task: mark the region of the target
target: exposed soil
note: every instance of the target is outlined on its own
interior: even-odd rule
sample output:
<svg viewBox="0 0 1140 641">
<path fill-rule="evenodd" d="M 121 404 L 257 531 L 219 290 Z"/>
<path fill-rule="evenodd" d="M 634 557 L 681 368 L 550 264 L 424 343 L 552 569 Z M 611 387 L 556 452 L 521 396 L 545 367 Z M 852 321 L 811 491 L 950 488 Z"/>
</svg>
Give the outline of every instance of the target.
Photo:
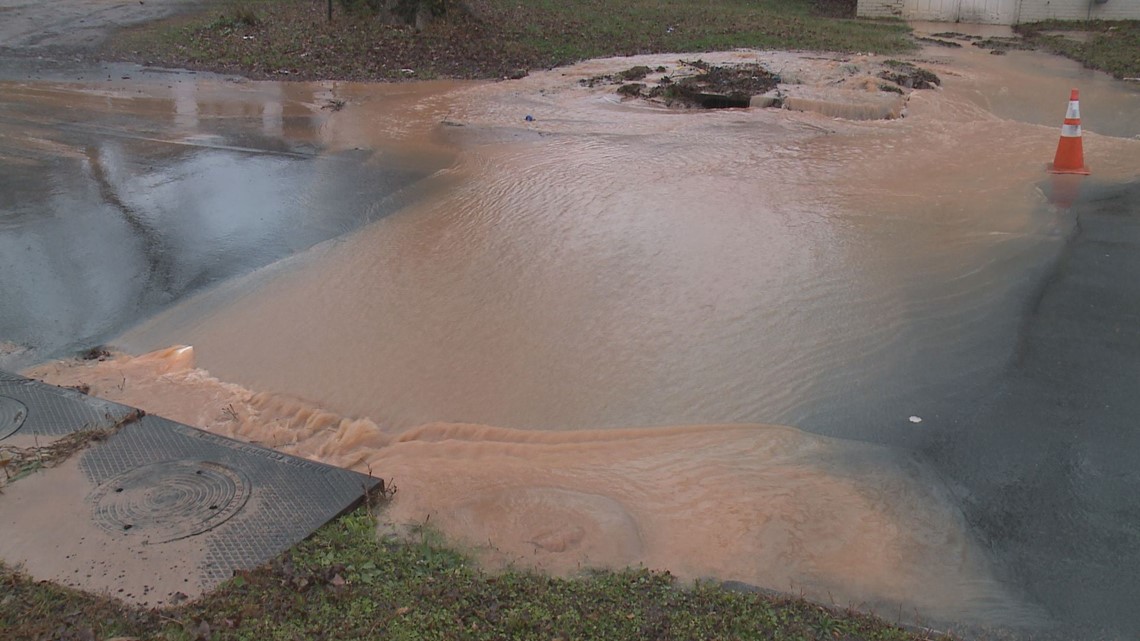
<svg viewBox="0 0 1140 641">
<path fill-rule="evenodd" d="M 1035 48 L 1032 44 L 1017 36 L 994 36 L 986 37 L 950 31 L 932 34 L 931 38 L 917 38 L 924 41 L 931 41 L 935 39 L 946 39 L 935 41 L 940 44 L 950 46 L 960 46 L 956 41 L 969 43 L 973 46 L 985 49 L 1006 51 L 1011 49 L 1020 50 L 1031 50 Z"/>
<path fill-rule="evenodd" d="M 947 47 L 961 47 L 960 42 L 968 43 L 975 47 L 988 50 L 992 55 L 1004 55 L 1011 50 L 1035 50 L 1036 46 L 1020 37 L 1004 37 L 998 36 L 984 37 L 953 32 L 939 32 L 929 38 L 919 37 L 915 40 Z"/>
<path fill-rule="evenodd" d="M 989 50 L 991 54 L 997 55 L 1001 55 L 1010 50 L 1032 50 L 1036 48 L 1031 44 L 1026 42 L 1018 37 L 991 37 L 971 42 L 973 46 Z"/>
<path fill-rule="evenodd" d="M 579 81 L 582 86 L 617 85 L 615 92 L 623 98 L 640 99 L 661 103 L 670 107 L 695 108 L 740 108 L 754 106 L 783 107 L 785 103 L 784 89 L 780 89 L 782 78 L 758 63 L 743 63 L 716 65 L 700 60 L 680 62 L 672 71 L 663 66 L 652 68 L 641 65 L 617 73 L 595 76 Z M 909 63 L 890 59 L 882 62 L 875 77 L 885 81 L 871 87 L 881 92 L 903 94 L 909 90 L 934 88 L 942 83 L 936 74 Z M 765 100 L 758 102 L 753 99 L 764 95 Z"/>
<path fill-rule="evenodd" d="M 607 74 L 595 76 L 580 81 L 580 85 L 591 87 L 607 84 L 617 84 L 623 82 L 643 80 L 651 73 L 667 73 L 667 68 L 663 66 L 659 66 L 654 69 L 644 65 L 639 65 L 615 74 Z"/>
<path fill-rule="evenodd" d="M 883 63 L 888 69 L 881 72 L 878 77 L 900 87 L 911 89 L 931 89 L 941 84 L 940 78 L 932 72 L 909 63 L 895 60 L 888 60 Z M 884 90 L 891 91 L 888 87 Z"/>
<path fill-rule="evenodd" d="M 950 48 L 961 48 L 961 44 L 957 42 L 932 37 L 916 36 L 915 40 L 919 42 Z"/>
<path fill-rule="evenodd" d="M 682 62 L 682 69 L 687 67 L 700 72 L 692 75 L 663 75 L 652 87 L 642 83 L 622 84 L 617 91 L 620 96 L 632 98 L 658 99 L 668 106 L 711 108 L 748 107 L 753 96 L 761 95 L 775 88 L 780 81 L 779 77 L 757 64 L 723 65 L 713 65 L 700 60 Z M 581 81 L 583 85 L 592 87 L 598 84 L 616 84 L 628 81 L 645 79 L 652 71 L 646 66 L 637 66 L 617 74 L 595 77 Z M 655 72 L 663 73 L 667 70 L 663 67 L 658 67 Z"/>
</svg>

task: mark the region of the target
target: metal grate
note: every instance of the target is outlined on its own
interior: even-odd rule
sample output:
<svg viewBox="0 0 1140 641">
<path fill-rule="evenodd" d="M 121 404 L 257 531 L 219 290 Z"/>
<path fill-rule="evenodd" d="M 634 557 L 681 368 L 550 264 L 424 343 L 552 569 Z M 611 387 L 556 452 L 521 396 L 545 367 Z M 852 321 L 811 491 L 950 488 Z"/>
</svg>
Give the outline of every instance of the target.
<svg viewBox="0 0 1140 641">
<path fill-rule="evenodd" d="M 2 440 L 20 429 L 27 415 L 28 410 L 26 405 L 16 399 L 4 396 L 0 396 L 0 440 Z"/>
<path fill-rule="evenodd" d="M 84 429 L 110 428 L 134 410 L 128 407 L 85 395 L 75 390 L 56 387 L 20 377 L 14 378 L 0 379 L 0 396 L 15 399 L 27 407 L 27 413 L 22 424 L 14 433 L 48 436 L 60 436 Z M 0 439 L 10 435 L 0 433 Z"/>
<path fill-rule="evenodd" d="M 251 484 L 242 472 L 208 461 L 174 460 L 137 467 L 107 480 L 91 495 L 96 523 L 113 534 L 124 534 L 141 539 L 144 544 L 157 544 L 188 538 L 218 527 L 241 510 L 247 502 Z"/>
<path fill-rule="evenodd" d="M 212 586 L 230 578 L 237 569 L 253 569 L 300 541 L 322 525 L 359 504 L 364 495 L 378 486 L 378 480 L 358 473 L 294 457 L 261 447 L 222 437 L 155 416 L 147 416 L 124 427 L 105 442 L 84 452 L 79 467 L 98 488 L 91 494 L 92 515 L 104 529 L 124 538 L 159 543 L 197 535 L 207 551 L 198 575 L 203 585 Z M 122 504 L 115 499 L 124 495 L 135 500 Z M 197 499 L 188 496 L 199 490 Z M 188 475 L 200 481 L 186 480 Z"/>
<path fill-rule="evenodd" d="M 35 499 L 5 504 L 8 527 L 19 528 L 21 510 L 32 512 L 45 501 L 66 501 L 71 515 L 78 508 L 96 526 L 100 536 L 70 536 L 67 530 L 55 533 L 49 550 L 28 546 L 23 559 L 35 563 L 67 552 L 77 574 L 88 578 L 69 585 L 104 591 L 119 581 L 144 585 L 141 593 L 125 597 L 156 599 L 173 598 L 169 583 L 173 575 L 187 591 L 209 590 L 233 576 L 235 570 L 254 569 L 310 535 L 315 529 L 351 509 L 380 484 L 378 479 L 223 437 L 155 416 L 143 416 L 79 453 L 71 472 L 89 486 L 60 498 L 55 485 L 43 479 L 58 472 L 52 468 L 17 483 Z M 17 433 L 61 434 L 82 429 L 114 425 L 134 409 L 23 378 L 0 381 L 0 398 L 8 399 L 0 408 L 0 425 L 14 425 L 24 412 Z M 110 550 L 147 561 L 139 567 L 113 569 L 118 574 L 107 580 L 104 562 Z M 146 592 L 157 589 L 156 581 L 166 581 L 167 596 Z M 64 577 L 50 574 L 41 578 L 70 581 L 71 572 Z"/>
</svg>

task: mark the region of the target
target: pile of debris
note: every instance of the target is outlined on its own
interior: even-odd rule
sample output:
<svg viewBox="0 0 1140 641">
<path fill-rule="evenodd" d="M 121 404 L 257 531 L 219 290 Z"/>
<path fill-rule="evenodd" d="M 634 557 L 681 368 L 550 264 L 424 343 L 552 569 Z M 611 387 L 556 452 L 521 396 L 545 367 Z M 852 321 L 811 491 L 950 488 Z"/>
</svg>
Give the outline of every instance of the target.
<svg viewBox="0 0 1140 641">
<path fill-rule="evenodd" d="M 914 65 L 910 63 L 896 60 L 887 60 L 882 63 L 888 68 L 879 73 L 878 77 L 893 84 L 894 88 L 880 86 L 880 90 L 901 92 L 901 88 L 914 89 L 931 89 L 941 84 L 940 78 L 932 72 Z"/>
<path fill-rule="evenodd" d="M 954 32 L 940 32 L 934 34 L 929 38 L 917 38 L 918 40 L 946 46 L 960 46 L 956 41 L 967 42 L 976 47 L 989 50 L 992 55 L 1004 55 L 1010 50 L 1032 50 L 1036 47 L 1019 36 L 1007 37 L 997 36 L 985 37 Z"/>
<path fill-rule="evenodd" d="M 765 107 L 817 112 L 828 116 L 861 120 L 898 118 L 904 115 L 907 96 L 912 90 L 933 89 L 942 83 L 937 75 L 912 63 L 894 60 L 813 59 L 806 66 L 784 64 L 778 74 L 755 62 L 733 62 L 716 66 L 702 60 L 680 61 L 672 67 L 639 65 L 619 72 L 581 79 L 579 84 L 589 87 L 616 85 L 616 93 L 624 99 L 640 99 L 672 107 L 713 109 L 724 108 Z"/>
<path fill-rule="evenodd" d="M 592 87 L 601 84 L 621 84 L 616 93 L 624 97 L 658 100 L 669 106 L 712 108 L 749 107 L 754 96 L 762 95 L 776 88 L 780 81 L 779 77 L 755 63 L 718 66 L 700 60 L 690 61 L 681 61 L 682 68 L 689 67 L 689 73 L 682 72 L 675 75 L 663 75 L 651 86 L 641 81 L 652 73 L 665 74 L 668 70 L 662 66 L 653 70 L 645 66 L 638 66 L 614 75 L 599 76 L 582 80 L 581 84 Z"/>
</svg>

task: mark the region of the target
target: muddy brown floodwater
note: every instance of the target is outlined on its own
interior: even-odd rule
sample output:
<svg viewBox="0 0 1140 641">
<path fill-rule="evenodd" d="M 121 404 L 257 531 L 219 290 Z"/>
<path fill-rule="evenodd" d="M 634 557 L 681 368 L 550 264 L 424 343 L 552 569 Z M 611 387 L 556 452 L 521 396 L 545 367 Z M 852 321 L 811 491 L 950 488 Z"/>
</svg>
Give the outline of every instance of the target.
<svg viewBox="0 0 1140 641">
<path fill-rule="evenodd" d="M 135 358 L 49 363 L 30 371 L 52 382 L 90 384 L 93 392 L 219 432 L 395 479 L 400 490 L 385 517 L 396 523 L 429 521 L 488 563 L 526 565 L 567 573 L 586 566 L 640 564 L 690 577 L 732 579 L 911 618 L 1038 631 L 1085 623 L 1092 611 L 1067 609 L 1056 594 L 1036 591 L 1024 564 L 1050 562 L 1039 555 L 1003 556 L 968 498 L 984 495 L 931 448 L 961 431 L 965 415 L 1008 374 L 1035 300 L 1078 226 L 1070 211 L 1051 202 L 1043 165 L 1052 158 L 1070 85 L 1082 88 L 1086 152 L 1101 186 L 1138 181 L 1140 93 L 1066 61 L 1018 51 L 1000 58 L 968 50 L 924 52 L 924 63 L 942 77 L 944 89 L 912 93 L 903 120 L 861 121 L 780 110 L 672 111 L 580 86 L 577 80 L 641 65 L 676 64 L 675 55 L 594 61 L 508 83 L 426 86 L 413 102 L 386 103 L 381 89 L 339 84 L 325 89 L 346 107 L 324 120 L 322 155 L 359 146 L 443 147 L 456 153 L 439 184 L 385 218 L 180 302 L 112 341 L 133 354 L 187 344 Z M 858 74 L 869 58 L 763 54 L 758 58 L 787 80 L 822 81 Z M 757 61 L 757 53 L 706 55 L 709 61 Z M 1140 630 L 1124 615 L 1106 624 L 1116 630 Z M 205 79 L 196 91 L 224 91 Z M 1100 108 L 1125 114 L 1094 119 Z"/>
<path fill-rule="evenodd" d="M 396 210 L 447 177 L 439 173 L 454 162 L 454 151 L 425 143 L 422 134 L 413 146 L 406 143 L 409 118 L 390 117 L 375 121 L 377 103 L 385 113 L 424 110 L 423 96 L 433 93 L 432 85 L 391 86 L 379 91 L 343 85 L 259 84 L 220 78 L 199 82 L 193 74 L 159 73 L 122 66 L 76 72 L 81 81 L 0 80 L 0 276 L 0 339 L 25 348 L 13 356 L 0 347 L 0 368 L 24 363 L 107 340 L 133 323 L 194 292 L 344 234 Z M 369 91 L 369 100 L 346 114 L 336 108 L 359 91 Z"/>
</svg>

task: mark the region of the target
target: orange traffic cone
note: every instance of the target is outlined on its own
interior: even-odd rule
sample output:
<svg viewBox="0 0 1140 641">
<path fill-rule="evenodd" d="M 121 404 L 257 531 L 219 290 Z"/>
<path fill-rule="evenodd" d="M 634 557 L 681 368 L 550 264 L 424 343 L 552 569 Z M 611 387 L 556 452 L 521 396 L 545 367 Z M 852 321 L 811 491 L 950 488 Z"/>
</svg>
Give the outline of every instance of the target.
<svg viewBox="0 0 1140 641">
<path fill-rule="evenodd" d="M 1084 164 L 1079 109 L 1079 93 L 1077 89 L 1072 89 L 1069 103 L 1060 138 L 1053 163 L 1049 167 L 1050 173 L 1087 175 L 1091 173 Z"/>
</svg>

